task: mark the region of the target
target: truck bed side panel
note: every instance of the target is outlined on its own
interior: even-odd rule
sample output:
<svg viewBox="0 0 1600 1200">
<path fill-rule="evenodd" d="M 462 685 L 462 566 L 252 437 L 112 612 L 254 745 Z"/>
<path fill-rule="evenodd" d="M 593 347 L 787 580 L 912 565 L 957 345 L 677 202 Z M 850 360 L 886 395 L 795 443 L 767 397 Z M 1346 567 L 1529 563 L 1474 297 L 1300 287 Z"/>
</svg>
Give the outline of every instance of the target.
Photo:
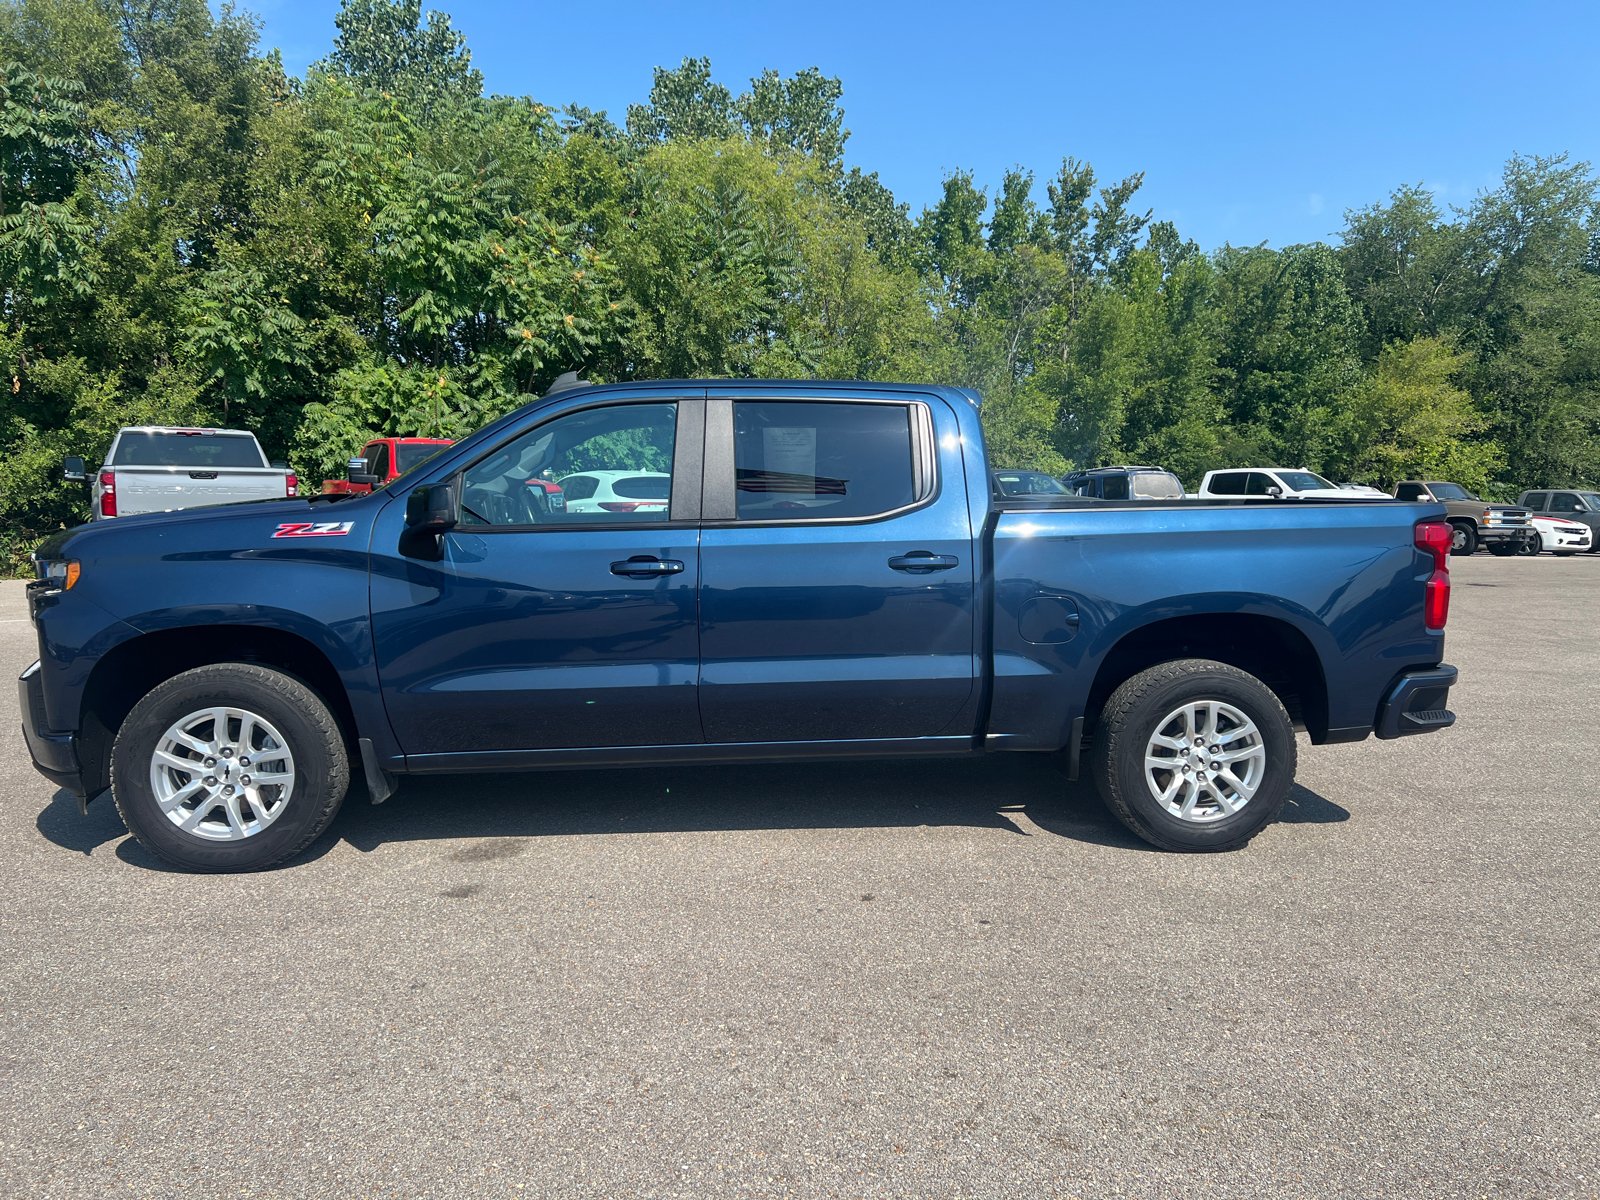
<svg viewBox="0 0 1600 1200">
<path fill-rule="evenodd" d="M 1370 726 L 1383 689 L 1403 667 L 1439 663 L 1444 639 L 1423 626 L 1422 603 L 1432 560 L 1414 548 L 1412 526 L 1432 511 L 1401 504 L 1216 504 L 1188 500 L 1168 506 L 1086 507 L 1001 512 L 994 537 L 994 688 L 990 727 L 1009 747 L 1049 749 L 1065 745 L 1074 719 L 1082 715 L 1098 668 L 1121 639 L 1158 621 L 1201 614 L 1254 614 L 1288 623 L 1307 637 L 1326 673 L 1329 728 Z M 1019 619 L 1028 600 L 1061 596 L 1078 611 L 1077 632 L 1067 640 L 1040 644 L 1024 639 Z"/>
</svg>

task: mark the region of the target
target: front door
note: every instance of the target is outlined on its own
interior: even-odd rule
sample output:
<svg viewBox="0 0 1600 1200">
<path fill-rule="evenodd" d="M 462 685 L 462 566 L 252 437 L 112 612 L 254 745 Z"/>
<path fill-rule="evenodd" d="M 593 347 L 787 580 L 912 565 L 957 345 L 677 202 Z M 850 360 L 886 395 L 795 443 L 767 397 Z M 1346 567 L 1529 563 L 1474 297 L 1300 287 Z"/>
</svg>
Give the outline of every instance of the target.
<svg viewBox="0 0 1600 1200">
<path fill-rule="evenodd" d="M 641 402 L 577 406 L 518 432 L 458 472 L 459 525 L 442 539 L 442 562 L 403 558 L 396 548 L 404 504 L 390 504 L 373 535 L 372 609 L 375 650 L 385 705 L 407 757 L 524 750 L 698 743 L 703 740 L 697 706 L 698 629 L 696 624 L 698 483 L 703 400 L 661 397 Z M 587 499 L 565 503 L 563 480 Z"/>
<path fill-rule="evenodd" d="M 938 399 L 881 403 L 866 399 L 737 399 L 711 390 L 707 401 L 701 569 L 701 710 L 707 741 L 719 743 L 912 738 L 971 734 L 969 701 L 975 696 L 974 596 L 977 574 L 954 414 Z"/>
</svg>

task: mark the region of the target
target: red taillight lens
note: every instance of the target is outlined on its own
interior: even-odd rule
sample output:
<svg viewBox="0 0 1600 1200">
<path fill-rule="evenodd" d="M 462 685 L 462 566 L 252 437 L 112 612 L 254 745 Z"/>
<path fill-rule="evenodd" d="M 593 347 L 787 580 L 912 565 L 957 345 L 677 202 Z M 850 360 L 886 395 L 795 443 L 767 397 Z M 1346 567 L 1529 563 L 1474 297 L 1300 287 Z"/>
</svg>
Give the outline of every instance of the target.
<svg viewBox="0 0 1600 1200">
<path fill-rule="evenodd" d="M 605 511 L 614 512 L 632 512 L 640 507 L 639 502 L 599 502 L 599 507 Z"/>
<path fill-rule="evenodd" d="M 102 491 L 100 502 L 101 517 L 117 517 L 117 509 L 115 489 L 115 477 L 113 471 L 101 471 L 99 478 Z"/>
<path fill-rule="evenodd" d="M 1446 522 L 1423 522 L 1415 526 L 1414 537 L 1416 546 L 1433 554 L 1437 570 L 1448 571 L 1448 561 L 1453 535 L 1452 527 Z"/>
<path fill-rule="evenodd" d="M 1432 554 L 1434 561 L 1434 570 L 1426 585 L 1424 609 L 1425 627 L 1431 630 L 1439 630 L 1445 627 L 1448 616 L 1451 583 L 1448 568 L 1448 561 L 1453 533 L 1451 526 L 1443 522 L 1423 522 L 1415 526 L 1414 545 Z"/>
<path fill-rule="evenodd" d="M 293 472 L 289 472 L 286 476 L 285 484 L 286 488 L 286 497 L 293 498 L 297 496 L 298 484 L 297 476 Z"/>
</svg>

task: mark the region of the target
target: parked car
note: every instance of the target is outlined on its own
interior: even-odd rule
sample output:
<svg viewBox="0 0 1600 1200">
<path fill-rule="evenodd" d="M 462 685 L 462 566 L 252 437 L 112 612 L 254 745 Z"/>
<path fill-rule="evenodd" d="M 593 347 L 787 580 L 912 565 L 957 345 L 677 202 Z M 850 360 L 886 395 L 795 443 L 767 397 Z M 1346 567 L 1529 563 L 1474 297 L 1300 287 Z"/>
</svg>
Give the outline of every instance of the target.
<svg viewBox="0 0 1600 1200">
<path fill-rule="evenodd" d="M 1590 553 L 1600 549 L 1600 493 L 1571 489 L 1524 491 L 1519 498 L 1519 503 L 1535 515 L 1546 514 L 1557 519 L 1586 525 L 1591 532 Z"/>
<path fill-rule="evenodd" d="M 299 853 L 323 832 L 344 799 L 352 773 L 375 803 L 408 775 L 584 766 L 966 757 L 1001 751 L 1059 752 L 1069 778 L 1087 759 L 1106 805 L 1135 833 L 1170 850 L 1210 851 L 1239 846 L 1275 818 L 1292 787 L 1298 727 L 1317 745 L 1443 730 L 1455 669 L 1441 662 L 1451 585 L 1444 506 L 993 499 L 976 394 L 951 387 L 736 380 L 594 386 L 543 397 L 455 444 L 391 486 L 331 504 L 324 497 L 126 519 L 53 535 L 35 552 L 36 580 L 27 589 L 41 657 L 21 675 L 25 739 L 38 769 L 84 802 L 110 791 L 122 818 L 150 851 L 186 870 L 256 870 Z M 503 524 L 483 498 L 522 496 L 529 480 L 595 478 L 595 494 L 545 514 L 508 501 Z M 652 493 L 623 511 L 573 511 L 595 497 L 601 480 L 645 478 Z"/>
<path fill-rule="evenodd" d="M 666 513 L 670 496 L 671 475 L 663 471 L 596 470 L 567 475 L 556 481 L 565 498 L 565 511 L 572 513 Z"/>
<path fill-rule="evenodd" d="M 1578 553 L 1592 551 L 1594 547 L 1594 534 L 1589 526 L 1554 517 L 1535 514 L 1529 520 L 1538 536 L 1527 541 L 1522 548 L 1522 553 L 1536 555 L 1543 550 L 1549 550 L 1559 556 L 1571 556 Z"/>
<path fill-rule="evenodd" d="M 1059 480 L 1052 476 L 1042 472 L 1027 470 L 1009 470 L 1004 469 L 990 472 L 994 497 L 1000 500 L 1067 495 L 1067 490 Z"/>
<path fill-rule="evenodd" d="M 1395 499 L 1415 503 L 1444 503 L 1453 530 L 1451 554 L 1470 555 L 1480 546 L 1486 546 L 1494 555 L 1507 556 L 1522 552 L 1529 540 L 1537 536 L 1530 523 L 1530 511 L 1527 507 L 1486 503 L 1459 484 L 1441 481 L 1406 481 L 1396 484 Z"/>
<path fill-rule="evenodd" d="M 325 479 L 321 489 L 324 496 L 346 496 L 370 493 L 374 488 L 383 487 L 454 442 L 448 439 L 394 437 L 373 439 L 366 444 L 361 455 L 348 461 L 348 479 Z"/>
<path fill-rule="evenodd" d="M 1376 498 L 1344 490 L 1312 471 L 1302 468 L 1252 468 L 1211 471 L 1206 474 L 1197 493 L 1198 497 L 1222 499 L 1257 498 L 1339 500 L 1368 500 Z"/>
<path fill-rule="evenodd" d="M 1062 480 L 1064 487 L 1075 495 L 1113 500 L 1137 499 L 1160 500 L 1183 499 L 1185 495 L 1181 481 L 1174 474 L 1161 468 L 1146 466 L 1112 466 L 1072 472 Z"/>
<path fill-rule="evenodd" d="M 92 473 L 81 456 L 66 457 L 63 476 L 68 482 L 91 483 L 91 521 L 255 500 L 295 498 L 298 493 L 298 478 L 285 462 L 269 463 L 254 435 L 242 430 L 166 427 L 125 427 L 117 432 L 103 465 Z"/>
</svg>

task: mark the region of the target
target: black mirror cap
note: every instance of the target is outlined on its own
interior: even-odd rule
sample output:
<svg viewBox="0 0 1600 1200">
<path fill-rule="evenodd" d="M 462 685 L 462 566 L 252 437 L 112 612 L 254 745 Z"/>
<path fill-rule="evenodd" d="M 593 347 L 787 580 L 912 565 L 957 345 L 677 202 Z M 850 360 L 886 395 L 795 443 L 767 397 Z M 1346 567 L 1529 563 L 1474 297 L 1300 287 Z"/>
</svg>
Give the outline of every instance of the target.
<svg viewBox="0 0 1600 1200">
<path fill-rule="evenodd" d="M 584 387 L 593 386 L 592 382 L 579 379 L 576 371 L 570 371 L 559 375 L 546 391 L 545 396 L 548 397 L 567 390 Z"/>
<path fill-rule="evenodd" d="M 458 521 L 458 511 L 454 486 L 446 483 L 415 488 L 407 499 L 406 528 L 400 539 L 400 551 L 404 556 L 437 562 L 442 558 L 441 535 L 453 529 Z"/>
<path fill-rule="evenodd" d="M 79 456 L 67 456 L 64 460 L 63 477 L 65 481 L 78 483 L 87 482 L 88 476 L 85 459 Z"/>
</svg>

